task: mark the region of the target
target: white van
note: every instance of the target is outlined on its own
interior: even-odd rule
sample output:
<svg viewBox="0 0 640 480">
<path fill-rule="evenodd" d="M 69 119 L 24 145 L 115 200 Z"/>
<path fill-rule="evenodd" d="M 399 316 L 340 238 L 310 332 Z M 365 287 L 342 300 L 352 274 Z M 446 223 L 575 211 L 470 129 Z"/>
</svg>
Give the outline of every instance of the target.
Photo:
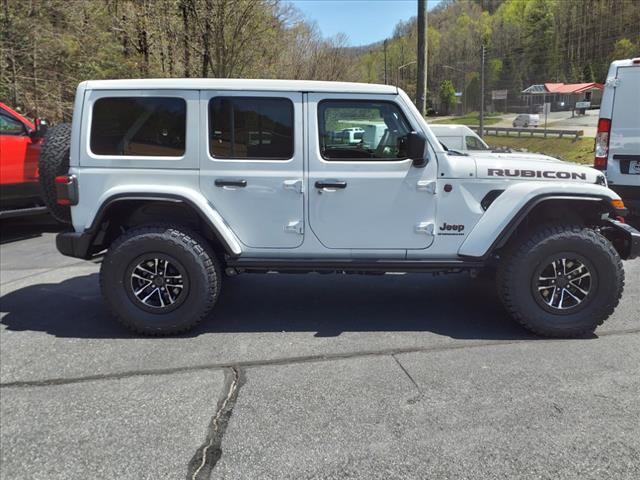
<svg viewBox="0 0 640 480">
<path fill-rule="evenodd" d="M 525 127 L 523 128 L 532 127 L 539 127 L 539 114 L 520 114 L 513 120 L 512 124 L 514 128 Z"/>
<path fill-rule="evenodd" d="M 640 58 L 614 61 L 610 66 L 603 95 L 596 138 L 594 167 L 605 172 L 610 188 L 618 193 L 624 200 L 632 215 L 640 217 Z"/>
<path fill-rule="evenodd" d="M 446 146 L 450 150 L 454 150 L 462 152 L 475 151 L 486 151 L 491 149 L 472 129 L 464 125 L 446 124 L 442 124 L 438 125 L 430 124 L 430 128 L 440 142 Z"/>
</svg>

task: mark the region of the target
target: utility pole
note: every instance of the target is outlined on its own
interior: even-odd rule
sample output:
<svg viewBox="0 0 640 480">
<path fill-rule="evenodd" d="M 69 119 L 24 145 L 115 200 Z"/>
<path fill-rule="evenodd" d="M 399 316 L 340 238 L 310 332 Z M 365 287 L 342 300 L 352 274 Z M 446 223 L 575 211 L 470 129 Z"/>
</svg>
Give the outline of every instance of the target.
<svg viewBox="0 0 640 480">
<path fill-rule="evenodd" d="M 416 102 L 418 109 L 424 117 L 426 113 L 427 75 L 427 0 L 418 0 L 417 25 L 418 33 L 417 71 L 417 87 Z"/>
<path fill-rule="evenodd" d="M 388 84 L 387 69 L 387 39 L 385 39 L 384 42 L 384 82 L 386 86 Z"/>
<path fill-rule="evenodd" d="M 485 47 L 483 43 L 481 50 L 481 96 L 480 100 L 481 102 L 480 106 L 479 127 L 479 131 L 478 133 L 481 138 L 484 136 L 484 106 L 485 88 L 484 83 L 485 61 Z"/>
</svg>

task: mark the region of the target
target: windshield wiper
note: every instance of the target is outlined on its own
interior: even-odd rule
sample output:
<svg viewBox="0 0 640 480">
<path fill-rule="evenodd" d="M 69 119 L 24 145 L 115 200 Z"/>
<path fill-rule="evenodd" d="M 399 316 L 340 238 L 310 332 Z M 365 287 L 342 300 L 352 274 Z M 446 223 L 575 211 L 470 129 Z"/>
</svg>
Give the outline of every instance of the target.
<svg viewBox="0 0 640 480">
<path fill-rule="evenodd" d="M 447 150 L 447 154 L 451 155 L 462 156 L 469 156 L 469 154 L 462 152 L 458 150 L 448 148 L 450 149 Z"/>
<path fill-rule="evenodd" d="M 460 156 L 468 156 L 468 154 L 454 149 L 449 148 L 442 142 L 440 142 L 442 146 L 447 153 L 448 154 Z"/>
</svg>

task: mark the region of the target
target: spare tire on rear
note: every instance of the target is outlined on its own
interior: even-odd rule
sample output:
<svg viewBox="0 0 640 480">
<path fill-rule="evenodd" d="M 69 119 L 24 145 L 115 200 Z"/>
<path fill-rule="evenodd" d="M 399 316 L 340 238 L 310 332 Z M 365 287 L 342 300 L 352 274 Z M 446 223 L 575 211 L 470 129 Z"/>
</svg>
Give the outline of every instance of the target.
<svg viewBox="0 0 640 480">
<path fill-rule="evenodd" d="M 62 123 L 51 128 L 47 131 L 40 155 L 39 160 L 39 175 L 43 199 L 47 207 L 54 218 L 63 223 L 71 223 L 70 207 L 57 204 L 56 199 L 56 189 L 55 180 L 56 176 L 68 174 L 69 165 L 69 159 L 71 135 L 71 124 L 66 123 Z"/>
</svg>

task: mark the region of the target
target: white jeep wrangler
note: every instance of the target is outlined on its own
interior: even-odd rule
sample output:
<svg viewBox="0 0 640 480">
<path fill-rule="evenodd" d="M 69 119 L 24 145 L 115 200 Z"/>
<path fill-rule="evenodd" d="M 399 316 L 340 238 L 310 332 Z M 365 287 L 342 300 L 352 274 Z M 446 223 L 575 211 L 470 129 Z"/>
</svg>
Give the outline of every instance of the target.
<svg viewBox="0 0 640 480">
<path fill-rule="evenodd" d="M 50 129 L 40 162 L 48 201 L 57 217 L 72 223 L 74 231 L 58 234 L 57 247 L 62 254 L 85 259 L 104 253 L 101 268 L 101 288 L 108 305 L 120 321 L 141 334 L 170 334 L 190 329 L 210 313 L 219 295 L 224 275 L 254 272 L 472 272 L 497 270 L 498 290 L 507 310 L 520 324 L 542 335 L 573 336 L 591 332 L 613 312 L 623 292 L 624 274 L 621 259 L 634 258 L 640 250 L 640 233 L 618 220 L 626 212 L 619 196 L 608 188 L 603 173 L 583 166 L 522 157 L 510 158 L 489 153 L 472 156 L 443 148 L 406 94 L 394 86 L 304 81 L 194 79 L 87 81 L 78 86 L 72 126 L 64 124 Z M 343 132 L 358 131 L 357 138 Z"/>
</svg>

